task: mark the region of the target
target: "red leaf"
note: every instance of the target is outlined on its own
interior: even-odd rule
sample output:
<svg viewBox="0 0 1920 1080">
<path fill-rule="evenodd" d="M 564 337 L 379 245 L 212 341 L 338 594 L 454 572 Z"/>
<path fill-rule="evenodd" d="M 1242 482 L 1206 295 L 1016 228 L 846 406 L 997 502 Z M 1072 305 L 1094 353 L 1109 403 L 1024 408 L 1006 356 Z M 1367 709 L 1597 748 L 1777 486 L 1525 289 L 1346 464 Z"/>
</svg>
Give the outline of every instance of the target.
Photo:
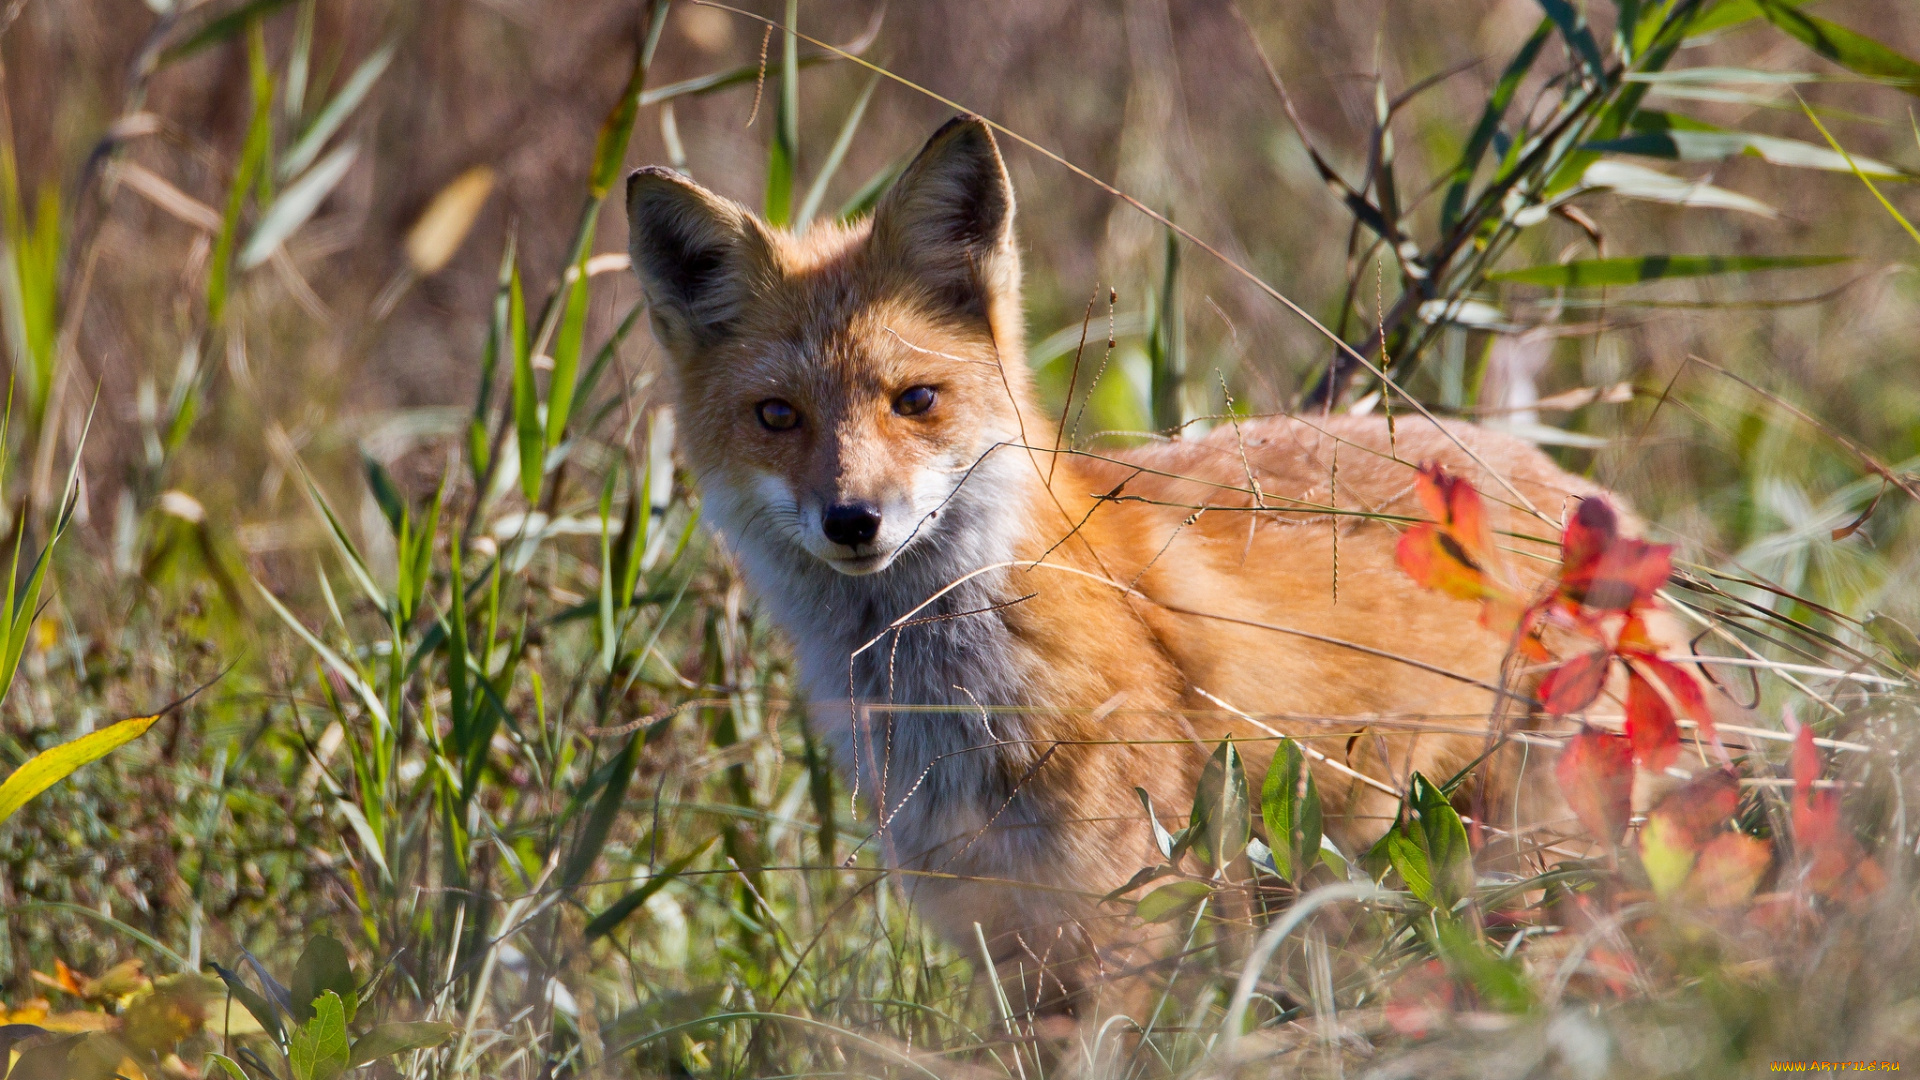
<svg viewBox="0 0 1920 1080">
<path fill-rule="evenodd" d="M 1718 741 L 1712 714 L 1698 679 L 1689 671 L 1655 655 L 1636 651 L 1631 654 L 1633 663 L 1644 668 L 1658 679 L 1686 715 L 1698 725 L 1700 737 L 1711 742 Z"/>
<path fill-rule="evenodd" d="M 1630 668 L 1626 706 L 1626 734 L 1632 745 L 1635 759 L 1644 768 L 1658 773 L 1673 764 L 1680 752 L 1681 742 L 1678 726 L 1670 706 L 1654 687 L 1637 671 Z"/>
<path fill-rule="evenodd" d="M 1639 834 L 1640 860 L 1657 896 L 1669 897 L 1689 879 L 1701 851 L 1725 831 L 1725 825 L 1739 802 L 1738 775 L 1729 769 L 1719 769 L 1698 777 L 1664 797 L 1650 812 Z"/>
<path fill-rule="evenodd" d="M 1696 852 L 1722 830 L 1737 807 L 1739 799 L 1739 776 L 1732 769 L 1720 768 L 1703 774 L 1665 796 L 1650 812 L 1649 817 L 1662 817 L 1671 822 Z"/>
<path fill-rule="evenodd" d="M 1598 696 L 1606 676 L 1610 652 L 1603 649 L 1567 660 L 1547 673 L 1540 684 L 1537 693 L 1550 714 L 1561 716 L 1584 709 Z"/>
<path fill-rule="evenodd" d="M 1409 527 L 1396 544 L 1396 562 L 1419 585 L 1461 599 L 1482 600 L 1488 593 L 1483 573 L 1460 546 L 1438 526 L 1430 523 L 1421 523 Z"/>
<path fill-rule="evenodd" d="M 1839 831 L 1839 801 L 1834 790 L 1815 790 L 1814 783 L 1822 770 L 1811 727 L 1798 724 L 1791 761 L 1795 790 L 1792 815 L 1796 846 L 1804 853 L 1832 845 Z"/>
<path fill-rule="evenodd" d="M 1766 841 L 1730 830 L 1715 837 L 1702 849 L 1685 886 L 1687 896 L 1706 907 L 1722 908 L 1742 905 L 1750 898 L 1771 865 L 1772 859 L 1771 845 Z"/>
<path fill-rule="evenodd" d="M 1582 730 L 1566 743 L 1556 767 L 1556 776 L 1569 806 L 1590 833 L 1615 844 L 1623 835 L 1631 815 L 1631 796 L 1634 776 L 1631 748 L 1625 738 L 1582 725 Z"/>
<path fill-rule="evenodd" d="M 1617 519 L 1609 503 L 1599 498 L 1582 499 L 1563 531 L 1563 570 L 1569 574 L 1589 574 L 1602 555 L 1617 540 Z"/>
<path fill-rule="evenodd" d="M 1596 497 L 1583 499 L 1564 531 L 1560 592 L 1568 599 L 1602 611 L 1630 611 L 1647 603 L 1671 575 L 1671 547 L 1618 536 L 1617 516 L 1606 500 Z"/>
</svg>

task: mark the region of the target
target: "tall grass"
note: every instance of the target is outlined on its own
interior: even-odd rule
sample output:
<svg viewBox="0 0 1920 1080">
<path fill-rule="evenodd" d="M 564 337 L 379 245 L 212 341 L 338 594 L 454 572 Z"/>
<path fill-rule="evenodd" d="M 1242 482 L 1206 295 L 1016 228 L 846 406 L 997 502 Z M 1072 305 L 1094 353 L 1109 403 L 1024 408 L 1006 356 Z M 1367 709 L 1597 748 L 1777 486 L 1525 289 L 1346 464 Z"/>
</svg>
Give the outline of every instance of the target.
<svg viewBox="0 0 1920 1080">
<path fill-rule="evenodd" d="M 421 52 L 410 21 L 379 6 L 249 0 L 170 10 L 117 66 L 134 60 L 124 99 L 71 164 L 80 197 L 24 181 L 12 119 L 0 112 L 4 325 L 15 388 L 6 452 L 36 463 L 72 451 L 92 378 L 133 423 L 109 448 L 121 495 L 53 559 L 22 560 L 7 618 L 9 758 L 175 696 L 239 664 L 192 706 L 0 825 L 9 1018 L 50 1029 L 27 1049 L 103 1054 L 122 1075 L 330 1076 L 326 1045 L 412 1022 L 374 1068 L 408 1076 L 1040 1074 L 1077 1052 L 1113 1076 L 1398 1069 L 1416 1075 L 1751 1071 L 1766 1059 L 1913 1048 L 1909 743 L 1919 651 L 1911 481 L 1920 435 L 1871 388 L 1868 359 L 1818 387 L 1850 393 L 1839 430 L 1799 405 L 1745 353 L 1625 365 L 1621 315 L 1774 296 L 1743 276 L 1852 253 L 1858 222 L 1819 222 L 1823 244 L 1681 248 L 1668 236 L 1780 213 L 1722 178 L 1660 172 L 1644 163 L 1735 162 L 1789 170 L 1762 193 L 1910 178 L 1908 170 L 1836 145 L 1707 124 L 1680 109 L 1779 84 L 1781 54 L 1860 76 L 1877 109 L 1919 86 L 1911 60 L 1847 26 L 1776 0 L 1526 7 L 1531 32 L 1485 69 L 1424 63 L 1397 89 L 1381 64 L 1349 145 L 1282 59 L 1255 56 L 1232 77 L 1277 110 L 1344 223 L 1343 282 L 1297 295 L 1334 336 L 1290 368 L 1253 350 L 1303 285 L 1217 237 L 1217 206 L 1162 213 L 1135 264 L 1100 268 L 1101 279 L 1152 282 L 1114 301 L 1106 356 L 1069 375 L 1076 341 L 1100 347 L 1099 312 L 1050 303 L 1087 283 L 1041 281 L 1035 362 L 1065 411 L 1098 428 L 1179 433 L 1217 413 L 1294 404 L 1272 381 L 1300 376 L 1302 408 L 1425 408 L 1498 422 L 1630 487 L 1682 553 L 1671 595 L 1757 719 L 1743 739 L 1742 835 L 1790 835 L 1785 716 L 1812 725 L 1832 755 L 1851 833 L 1890 879 L 1858 902 L 1812 898 L 1781 868 L 1762 891 L 1783 901 L 1693 917 L 1610 865 L 1546 855 L 1518 871 L 1474 865 L 1439 776 L 1413 786 L 1396 852 L 1320 852 L 1305 795 L 1245 791 L 1239 756 L 1274 746 L 1222 748 L 1189 816 L 1210 829 L 1167 833 L 1142 917 L 1163 920 L 1187 949 L 1155 1016 L 1054 1047 L 975 976 L 977 958 L 921 936 L 804 722 L 785 648 L 699 525 L 699 499 L 673 467 L 672 434 L 605 199 L 658 127 L 660 145 L 793 228 L 869 211 L 919 135 L 905 68 L 879 61 L 936 17 L 893 11 L 834 48 L 791 0 L 761 24 L 666 0 L 636 6 L 564 185 L 500 211 L 513 163 L 460 161 L 410 205 L 388 204 L 373 158 L 385 125 L 418 103 L 387 88 Z M 287 402 L 294 354 L 405 356 L 404 320 L 455 297 L 438 335 L 473 394 L 373 424 Z M 5 484 L 19 551 L 45 549 L 109 471 L 95 465 L 54 500 L 15 468 Z M 80 367 L 78 341 L 105 341 L 115 274 L 156 289 L 136 317 L 154 358 L 133 374 Z M 359 205 L 387 256 L 371 287 L 316 256 L 339 204 Z M 1281 40 L 1290 19 L 1214 20 L 1235 49 Z M 190 235 L 160 270 L 129 258 L 132 236 Z M 690 71 L 691 28 L 735 36 L 734 53 Z M 399 378 L 328 362 L 308 386 L 331 408 L 327 380 Z M 1049 236 L 1047 199 L 1030 198 L 1022 225 Z M 157 1033 L 135 1020 L 170 1008 L 189 1019 Z M 1016 154 L 1041 185 L 1081 182 Z M 1569 341 L 1545 375 L 1521 361 Z M 1231 290 L 1260 297 L 1259 331 Z M 1649 227 L 1620 198 L 1660 206 Z M 1688 298 L 1661 282 L 1727 288 Z M 188 107 L 225 97 L 224 121 Z M 1910 369 L 1887 394 L 1915 401 Z M 49 565 L 57 599 L 34 598 Z"/>
</svg>

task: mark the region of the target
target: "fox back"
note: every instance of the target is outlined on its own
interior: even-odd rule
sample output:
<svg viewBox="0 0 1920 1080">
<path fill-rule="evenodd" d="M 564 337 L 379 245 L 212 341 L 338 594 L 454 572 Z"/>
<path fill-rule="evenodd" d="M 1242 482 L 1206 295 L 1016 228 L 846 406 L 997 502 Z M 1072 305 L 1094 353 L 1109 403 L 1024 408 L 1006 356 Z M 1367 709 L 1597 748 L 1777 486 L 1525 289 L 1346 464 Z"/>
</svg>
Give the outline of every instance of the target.
<svg viewBox="0 0 1920 1080">
<path fill-rule="evenodd" d="M 1417 516 L 1410 462 L 1438 462 L 1488 492 L 1495 528 L 1544 555 L 1570 501 L 1599 492 L 1521 442 L 1467 425 L 1360 417 L 1285 417 L 1227 425 L 1204 437 L 1106 453 L 1054 447 L 1054 424 L 1035 410 L 1025 356 L 1013 191 L 988 126 L 964 116 L 937 131 L 866 222 L 789 234 L 668 169 L 639 169 L 628 181 L 632 258 L 669 363 L 683 456 L 698 482 L 705 513 L 794 647 L 814 723 L 850 785 L 873 806 L 880 850 L 931 923 L 968 944 L 979 925 L 998 961 L 1038 964 L 1037 1002 L 1072 1003 L 1112 974 L 1149 962 L 1159 948 L 1145 929 L 1099 899 L 1156 856 L 1136 788 L 1162 808 L 1186 807 L 1210 748 L 1229 734 L 1243 741 L 1255 785 L 1266 756 L 1250 749 L 1289 734 L 1308 746 L 1336 840 L 1364 847 L 1389 826 L 1410 772 L 1448 778 L 1487 750 L 1508 641 L 1478 627 L 1473 605 L 1416 589 L 1394 566 L 1395 521 Z M 1519 757 L 1497 756 L 1480 771 L 1479 807 L 1495 821 L 1543 811 Z"/>
</svg>

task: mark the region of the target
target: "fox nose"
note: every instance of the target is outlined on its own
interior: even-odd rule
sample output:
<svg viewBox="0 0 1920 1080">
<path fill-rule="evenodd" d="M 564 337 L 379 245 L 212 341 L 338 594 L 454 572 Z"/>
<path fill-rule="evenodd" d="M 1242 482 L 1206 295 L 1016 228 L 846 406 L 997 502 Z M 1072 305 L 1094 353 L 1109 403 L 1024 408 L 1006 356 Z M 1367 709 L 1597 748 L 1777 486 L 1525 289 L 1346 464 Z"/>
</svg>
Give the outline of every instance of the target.
<svg viewBox="0 0 1920 1080">
<path fill-rule="evenodd" d="M 881 516 L 877 509 L 866 503 L 843 503 L 828 506 L 823 513 L 822 527 L 825 536 L 834 543 L 849 547 L 856 547 L 871 542 L 877 535 L 881 521 Z"/>
</svg>

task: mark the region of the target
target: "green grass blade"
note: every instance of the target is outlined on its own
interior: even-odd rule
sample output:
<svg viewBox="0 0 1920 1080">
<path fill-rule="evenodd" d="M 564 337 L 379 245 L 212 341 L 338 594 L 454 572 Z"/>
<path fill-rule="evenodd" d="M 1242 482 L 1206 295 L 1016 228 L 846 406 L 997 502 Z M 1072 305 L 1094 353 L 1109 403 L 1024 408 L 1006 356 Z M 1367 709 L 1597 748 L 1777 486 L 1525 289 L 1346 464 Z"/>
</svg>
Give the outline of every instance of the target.
<svg viewBox="0 0 1920 1080">
<path fill-rule="evenodd" d="M 798 8 L 798 0 L 788 0 L 786 7 L 786 31 L 782 36 L 782 58 L 775 122 L 770 147 L 763 215 L 769 223 L 777 227 L 787 227 L 793 220 L 793 194 L 798 166 L 798 77 L 796 28 Z"/>
<path fill-rule="evenodd" d="M 554 366 L 548 381 L 548 396 L 544 444 L 549 447 L 560 445 L 569 423 L 574 402 L 590 296 L 590 283 L 586 270 L 585 252 L 573 269 L 560 325 L 557 332 L 553 355 Z"/>
<path fill-rule="evenodd" d="M 248 0 L 239 6 L 212 19 L 160 52 L 154 66 L 159 67 L 174 63 L 203 49 L 231 38 L 253 20 L 264 17 L 290 0 Z"/>
<path fill-rule="evenodd" d="M 328 526 L 332 539 L 366 598 L 385 616 L 389 610 L 389 603 L 384 593 L 375 582 L 363 557 L 314 480 L 301 463 L 299 467 L 310 501 L 320 513 Z"/>
<path fill-rule="evenodd" d="M 326 143 L 343 125 L 355 109 L 365 100 L 393 59 L 397 46 L 389 42 L 369 56 L 352 74 L 339 92 L 328 103 L 301 134 L 279 164 L 278 174 L 284 181 L 302 172 L 315 160 Z"/>
<path fill-rule="evenodd" d="M 1849 261 L 1852 256 L 1750 256 L 1654 255 L 1648 256 L 1583 260 L 1497 272 L 1487 275 L 1489 281 L 1562 288 L 1579 288 L 1629 285 L 1653 280 L 1824 266 Z"/>
<path fill-rule="evenodd" d="M 320 656 L 323 663 L 346 681 L 382 731 L 390 728 L 387 712 L 378 695 L 357 670 L 337 653 L 323 643 L 261 583 L 256 578 L 254 584 L 268 605 L 295 634 Z"/>
<path fill-rule="evenodd" d="M 127 719 L 35 755 L 0 783 L 0 822 L 4 822 L 30 800 L 83 766 L 96 760 L 144 734 L 163 714 Z"/>
<path fill-rule="evenodd" d="M 1920 243 L 1920 231 L 1890 203 L 1859 165 L 1854 157 L 1838 142 L 1803 99 L 1799 103 L 1809 119 L 1834 151 L 1844 159 L 1858 178 L 1864 183 L 1879 203 L 1909 235 L 1916 243 Z M 1920 131 L 1916 131 L 1916 137 L 1920 140 Z"/>
<path fill-rule="evenodd" d="M 581 882 L 597 860 L 623 805 L 626 791 L 646 738 L 646 730 L 642 729 L 629 736 L 587 820 L 566 859 L 559 881 L 561 890 L 571 890 Z"/>
<path fill-rule="evenodd" d="M 620 346 L 626 339 L 646 308 L 644 302 L 636 302 L 597 352 L 594 359 L 580 379 L 574 393 L 574 401 L 583 403 L 591 400 L 598 383 L 612 362 Z"/>
<path fill-rule="evenodd" d="M 545 451 L 544 432 L 540 419 L 536 385 L 528 336 L 524 294 L 517 267 L 512 271 L 509 312 L 509 336 L 514 358 L 512 388 L 512 400 L 518 445 L 521 489 L 530 507 L 537 506 L 541 489 Z"/>
<path fill-rule="evenodd" d="M 665 25 L 670 0 L 654 0 L 650 14 L 648 35 L 630 71 L 629 78 L 619 98 L 604 120 L 598 133 L 589 185 L 590 195 L 596 200 L 605 196 L 618 178 L 642 100 L 647 73 Z"/>
<path fill-rule="evenodd" d="M 1504 70 L 1488 100 L 1479 122 L 1452 171 L 1441 214 L 1441 230 L 1450 233 L 1464 207 L 1471 182 L 1522 81 L 1533 66 L 1553 29 L 1551 19 L 1543 19 Z"/>
<path fill-rule="evenodd" d="M 1597 78 L 1604 73 L 1604 63 L 1595 38 L 1583 12 L 1567 0 L 1539 0 L 1539 4 L 1567 42 L 1592 77 Z"/>
<path fill-rule="evenodd" d="M 600 534 L 599 539 L 601 572 L 597 597 L 597 626 L 600 648 L 600 661 L 603 672 L 612 673 L 617 641 L 614 627 L 615 605 L 615 579 L 618 573 L 615 563 L 610 525 L 613 495 L 618 476 L 618 469 L 608 469 L 599 503 Z"/>
<path fill-rule="evenodd" d="M 1862 171 L 1883 179 L 1908 180 L 1914 175 L 1893 165 L 1871 159 L 1847 155 L 1800 140 L 1742 132 L 1657 110 L 1642 110 L 1630 121 L 1635 134 L 1582 145 L 1582 150 L 1636 155 L 1676 161 L 1717 161 L 1740 155 L 1756 157 L 1775 165 L 1839 172 Z"/>
<path fill-rule="evenodd" d="M 908 163 L 906 159 L 900 159 L 877 170 L 836 212 L 836 219 L 842 222 L 848 222 L 870 213 L 890 188 Z"/>
<path fill-rule="evenodd" d="M 804 232 L 817 213 L 832 179 L 836 174 L 851 146 L 869 103 L 882 77 L 876 74 L 871 76 L 850 110 L 820 171 L 809 188 L 795 221 L 795 232 Z"/>
<path fill-rule="evenodd" d="M 276 249 L 315 213 L 326 197 L 344 177 L 353 164 L 358 152 L 357 144 L 349 143 L 338 148 L 286 188 L 265 211 L 238 258 L 238 265 L 243 270 L 253 268 L 271 256 Z"/>
<path fill-rule="evenodd" d="M 1882 80 L 1910 94 L 1920 96 L 1920 63 L 1897 52 L 1872 38 L 1834 23 L 1804 13 L 1777 0 L 1757 0 L 1763 15 L 1775 26 L 1830 61 L 1857 73 Z"/>
<path fill-rule="evenodd" d="M 229 191 L 221 226 L 212 251 L 207 290 L 208 323 L 217 326 L 221 321 L 228 296 L 233 251 L 246 198 L 256 179 L 266 168 L 271 151 L 272 136 L 270 102 L 256 98 L 248 131 Z"/>
<path fill-rule="evenodd" d="M 700 844 L 692 851 L 650 875 L 645 883 L 625 895 L 589 922 L 583 933 L 586 941 L 591 942 L 608 934 L 653 896 L 687 869 L 720 838 L 716 833 Z"/>
<path fill-rule="evenodd" d="M 480 374 L 473 413 L 469 423 L 468 436 L 469 465 L 476 488 L 483 484 L 489 469 L 492 449 L 487 436 L 492 414 L 492 398 L 500 353 L 510 347 L 510 310 L 516 242 L 510 234 L 502 255 L 486 341 L 483 349 Z"/>
</svg>

